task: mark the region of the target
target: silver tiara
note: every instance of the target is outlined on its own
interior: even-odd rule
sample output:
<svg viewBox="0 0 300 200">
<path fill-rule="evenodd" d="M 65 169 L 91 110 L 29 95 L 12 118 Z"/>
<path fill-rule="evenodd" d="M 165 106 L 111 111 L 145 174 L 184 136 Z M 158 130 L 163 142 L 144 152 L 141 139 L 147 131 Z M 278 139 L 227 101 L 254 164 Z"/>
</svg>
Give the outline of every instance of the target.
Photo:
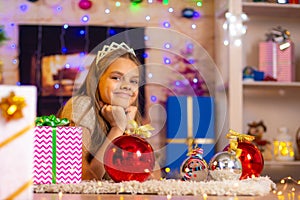
<svg viewBox="0 0 300 200">
<path fill-rule="evenodd" d="M 109 45 L 104 45 L 101 51 L 98 51 L 96 60 L 96 64 L 98 64 L 98 63 L 104 56 L 110 52 L 111 52 L 117 49 L 121 48 L 134 55 L 135 57 L 136 55 L 133 49 L 129 47 L 126 43 L 123 42 L 119 44 L 114 42 L 113 42 L 108 46 Z"/>
</svg>

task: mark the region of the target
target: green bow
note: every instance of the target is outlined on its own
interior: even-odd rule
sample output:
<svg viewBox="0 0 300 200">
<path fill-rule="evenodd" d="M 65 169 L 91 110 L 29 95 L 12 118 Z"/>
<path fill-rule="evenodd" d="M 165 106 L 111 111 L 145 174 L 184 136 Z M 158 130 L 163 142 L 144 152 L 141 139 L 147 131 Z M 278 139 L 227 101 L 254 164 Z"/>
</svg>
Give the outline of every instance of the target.
<svg viewBox="0 0 300 200">
<path fill-rule="evenodd" d="M 45 116 L 37 117 L 35 121 L 36 126 L 49 126 L 54 127 L 68 125 L 70 123 L 68 119 L 66 118 L 60 119 L 56 117 L 56 116 L 52 114 L 53 115 Z"/>
</svg>

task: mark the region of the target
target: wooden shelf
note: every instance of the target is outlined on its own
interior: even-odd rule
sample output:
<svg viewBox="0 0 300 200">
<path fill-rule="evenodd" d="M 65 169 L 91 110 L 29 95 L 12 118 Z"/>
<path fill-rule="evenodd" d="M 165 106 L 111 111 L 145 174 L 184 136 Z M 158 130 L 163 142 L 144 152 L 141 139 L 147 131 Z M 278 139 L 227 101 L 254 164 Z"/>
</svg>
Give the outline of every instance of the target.
<svg viewBox="0 0 300 200">
<path fill-rule="evenodd" d="M 246 87 L 291 87 L 295 88 L 299 87 L 300 89 L 300 82 L 284 82 L 268 81 L 254 81 L 252 82 L 243 82 L 243 86 Z"/>
<path fill-rule="evenodd" d="M 300 167 L 300 162 L 299 160 L 289 161 L 277 161 L 273 160 L 275 161 L 266 161 L 265 160 L 264 165 L 279 166 L 284 166 L 288 165 L 293 166 L 299 165 Z"/>
<path fill-rule="evenodd" d="M 243 8 L 242 8 L 244 13 L 249 15 L 252 16 L 259 16 L 278 17 L 291 17 L 296 19 L 300 17 L 300 4 L 280 4 L 276 3 L 258 2 L 243 2 L 242 4 Z M 228 12 L 228 7 L 223 6 L 223 7 L 216 12 L 216 17 L 220 18 L 225 17 L 225 13 Z"/>
<path fill-rule="evenodd" d="M 296 18 L 300 17 L 300 4 L 281 4 L 275 3 L 257 2 L 243 2 L 243 12 L 250 15 L 256 16 L 283 17 L 292 17 L 296 19 Z"/>
</svg>

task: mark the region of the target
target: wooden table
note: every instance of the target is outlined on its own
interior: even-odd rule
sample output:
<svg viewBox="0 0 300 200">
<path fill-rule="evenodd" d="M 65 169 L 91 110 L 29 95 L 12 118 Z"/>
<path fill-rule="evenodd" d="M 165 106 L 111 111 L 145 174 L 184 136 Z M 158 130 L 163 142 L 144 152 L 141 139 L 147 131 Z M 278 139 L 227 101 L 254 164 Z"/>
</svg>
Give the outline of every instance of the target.
<svg viewBox="0 0 300 200">
<path fill-rule="evenodd" d="M 209 196 L 205 197 L 201 196 L 169 196 L 147 195 L 136 195 L 122 194 L 118 195 L 104 194 L 98 195 L 100 194 L 68 194 L 46 193 L 35 193 L 33 199 L 36 200 L 170 200 L 180 200 L 184 199 L 191 200 L 255 200 L 277 200 L 275 199 L 282 200 L 300 200 L 300 185 L 293 185 L 295 188 L 295 192 L 293 193 L 286 190 L 282 190 L 283 195 L 278 196 L 275 192 L 271 192 L 265 196 L 239 196 L 235 197 L 231 196 Z M 281 185 L 277 184 L 277 189 L 279 190 L 284 189 Z"/>
</svg>

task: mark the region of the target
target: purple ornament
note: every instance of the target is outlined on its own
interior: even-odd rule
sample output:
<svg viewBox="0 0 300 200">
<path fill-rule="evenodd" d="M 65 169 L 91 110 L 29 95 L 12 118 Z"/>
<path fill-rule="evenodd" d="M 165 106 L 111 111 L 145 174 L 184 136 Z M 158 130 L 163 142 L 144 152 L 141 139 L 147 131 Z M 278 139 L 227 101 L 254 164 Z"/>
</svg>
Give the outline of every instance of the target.
<svg viewBox="0 0 300 200">
<path fill-rule="evenodd" d="M 92 2 L 89 0 L 80 0 L 79 4 L 78 4 L 81 9 L 86 10 L 90 9 L 92 6 Z"/>
</svg>

